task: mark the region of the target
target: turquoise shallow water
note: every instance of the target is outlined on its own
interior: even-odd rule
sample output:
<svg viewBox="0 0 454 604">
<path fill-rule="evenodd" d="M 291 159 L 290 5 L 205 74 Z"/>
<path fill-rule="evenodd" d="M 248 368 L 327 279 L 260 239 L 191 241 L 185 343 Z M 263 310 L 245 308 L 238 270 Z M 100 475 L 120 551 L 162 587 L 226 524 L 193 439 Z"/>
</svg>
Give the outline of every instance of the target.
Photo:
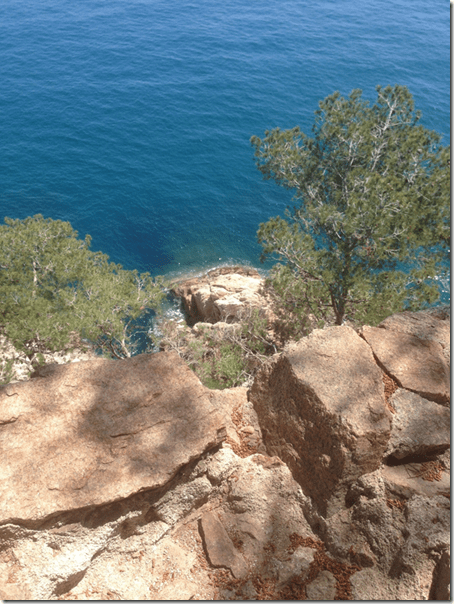
<svg viewBox="0 0 454 604">
<path fill-rule="evenodd" d="M 307 2 L 299 0 L 241 2 L 237 0 L 108 0 L 39 0 L 4 0 L 0 5 L 0 113 L 0 216 L 23 217 L 37 213 L 70 221 L 81 234 L 92 234 L 94 250 L 100 249 L 123 266 L 172 276 L 235 261 L 259 266 L 260 249 L 254 237 L 259 223 L 283 212 L 292 195 L 263 180 L 255 167 L 249 138 L 275 126 L 288 128 L 298 124 L 309 132 L 318 100 L 337 90 L 347 96 L 353 88 L 363 88 L 365 98 L 375 99 L 375 85 L 407 84 L 423 114 L 423 125 L 442 133 L 446 145 L 450 138 L 449 59 L 449 5 L 443 0 L 426 1 L 382 0 L 365 4 L 352 0 Z"/>
</svg>

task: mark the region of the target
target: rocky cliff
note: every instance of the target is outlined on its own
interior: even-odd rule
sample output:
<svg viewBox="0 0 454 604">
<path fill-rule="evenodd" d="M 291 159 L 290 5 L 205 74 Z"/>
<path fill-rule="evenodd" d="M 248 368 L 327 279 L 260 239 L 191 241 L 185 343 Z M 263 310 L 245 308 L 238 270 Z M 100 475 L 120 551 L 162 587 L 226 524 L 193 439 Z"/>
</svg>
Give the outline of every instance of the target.
<svg viewBox="0 0 454 604">
<path fill-rule="evenodd" d="M 270 315 L 269 303 L 263 292 L 263 279 L 255 268 L 241 266 L 222 267 L 208 271 L 205 275 L 184 280 L 176 284 L 172 293 L 181 298 L 189 325 L 199 322 L 215 323 L 220 322 L 232 323 L 241 319 L 241 313 L 250 308 L 255 308 L 265 315 Z"/>
<path fill-rule="evenodd" d="M 140 356 L 121 361 L 95 360 L 41 368 L 32 380 L 0 388 L 0 490 L 0 596 L 4 599 L 109 599 L 143 600 L 214 599 L 349 599 L 362 600 L 449 599 L 450 566 L 449 389 L 449 310 L 441 308 L 419 313 L 403 313 L 387 318 L 378 328 L 364 327 L 359 333 L 347 326 L 318 330 L 285 348 L 259 371 L 252 386 L 220 391 L 206 389 L 174 351 Z"/>
</svg>

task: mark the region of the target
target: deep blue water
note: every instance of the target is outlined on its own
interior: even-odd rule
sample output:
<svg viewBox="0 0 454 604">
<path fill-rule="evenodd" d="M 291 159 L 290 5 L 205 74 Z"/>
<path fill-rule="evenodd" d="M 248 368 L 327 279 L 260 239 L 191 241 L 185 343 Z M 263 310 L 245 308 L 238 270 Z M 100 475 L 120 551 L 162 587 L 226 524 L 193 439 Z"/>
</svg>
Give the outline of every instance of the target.
<svg viewBox="0 0 454 604">
<path fill-rule="evenodd" d="M 443 134 L 444 145 L 450 142 L 450 18 L 447 0 L 378 0 L 366 3 L 355 0 L 280 0 L 222 0 L 3 0 L 0 4 L 0 215 L 21 218 L 37 213 L 71 222 L 81 235 L 92 234 L 92 249 L 107 252 L 113 261 L 157 275 L 186 273 L 236 261 L 259 267 L 260 248 L 254 237 L 259 223 L 283 212 L 292 194 L 263 179 L 255 166 L 249 138 L 273 127 L 289 128 L 298 124 L 309 133 L 318 101 L 336 90 L 347 96 L 355 87 L 363 89 L 365 98 L 376 100 L 375 85 L 407 85 L 423 113 L 422 124 Z"/>
</svg>

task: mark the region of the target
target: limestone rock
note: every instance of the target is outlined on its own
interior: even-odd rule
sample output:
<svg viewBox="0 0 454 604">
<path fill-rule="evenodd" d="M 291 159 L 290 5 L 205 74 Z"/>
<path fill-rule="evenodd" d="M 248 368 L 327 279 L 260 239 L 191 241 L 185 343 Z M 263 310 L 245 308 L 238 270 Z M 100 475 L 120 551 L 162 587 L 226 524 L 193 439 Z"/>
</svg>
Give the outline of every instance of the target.
<svg viewBox="0 0 454 604">
<path fill-rule="evenodd" d="M 417 393 L 424 398 L 443 404 L 449 402 L 450 388 L 450 377 L 448 365 L 445 360 L 441 344 L 433 340 L 425 340 L 407 333 L 380 328 L 364 326 L 361 334 L 371 347 L 378 361 L 400 386 Z"/>
<path fill-rule="evenodd" d="M 450 600 L 450 574 L 451 576 L 450 567 L 450 551 L 445 551 L 441 556 L 434 573 L 433 581 L 430 594 L 429 595 L 429 599 L 434 600 Z"/>
<path fill-rule="evenodd" d="M 391 396 L 390 403 L 395 410 L 393 415 L 391 436 L 386 453 L 398 459 L 413 455 L 427 455 L 441 453 L 450 447 L 450 412 L 447 408 L 427 400 L 412 392 L 400 389 Z"/>
<path fill-rule="evenodd" d="M 200 477 L 216 475 L 221 467 L 222 482 L 217 481 L 208 501 L 174 524 L 168 525 L 145 513 L 137 515 L 137 531 L 128 537 L 115 537 L 116 522 L 110 523 L 110 532 L 101 537 L 102 526 L 96 529 L 99 552 L 78 583 L 71 588 L 68 598 L 86 599 L 87 595 L 97 599 L 106 599 L 108 592 L 126 600 L 198 599 L 207 600 L 232 598 L 240 600 L 259 597 L 254 586 L 259 578 L 272 585 L 277 597 L 286 564 L 281 561 L 290 557 L 290 571 L 286 577 L 304 574 L 313 558 L 312 550 L 300 547 L 289 557 L 290 536 L 296 533 L 304 538 L 316 538 L 305 518 L 311 505 L 282 461 L 259 454 L 240 459 L 227 447 L 204 455 L 195 465 L 184 485 L 178 481 L 179 499 L 183 499 L 185 487 L 191 493 Z M 222 579 L 218 584 L 213 578 L 217 572 L 224 573 L 230 567 L 243 578 Z M 124 503 L 136 509 L 145 504 L 150 495 L 145 493 Z M 154 510 L 160 508 L 170 495 L 170 490 L 153 505 Z M 245 502 L 249 511 L 239 513 L 236 504 L 239 500 Z M 69 533 L 61 537 L 61 550 L 68 547 Z M 39 592 L 43 600 L 51 592 L 51 587 L 47 586 Z M 204 543 L 209 530 L 211 535 L 211 541 Z M 214 531 L 207 524 L 214 519 Z M 122 526 L 125 517 L 121 516 L 117 520 Z M 200 524 L 208 532 L 201 535 Z M 16 547 L 18 556 L 22 555 L 20 547 Z"/>
<path fill-rule="evenodd" d="M 394 393 L 394 414 L 384 404 L 382 373 L 373 359 L 370 346 L 347 326 L 318 331 L 274 357 L 255 382 L 248 402 L 245 387 L 214 392 L 204 388 L 173 352 L 139 357 L 120 362 L 101 361 L 41 369 L 32 381 L 0 388 L 0 433 L 3 512 L 0 518 L 0 596 L 7 599 L 152 600 L 277 600 L 293 598 L 332 599 L 339 593 L 357 600 L 407 600 L 450 599 L 449 450 L 439 453 L 449 442 L 446 433 L 446 408 L 403 389 Z M 440 334 L 422 338 L 438 323 L 406 318 L 390 325 L 418 326 L 419 332 L 380 329 L 437 343 Z M 418 451 L 437 456 L 433 461 L 413 459 Z M 262 426 L 267 448 L 262 444 Z"/>
<path fill-rule="evenodd" d="M 287 558 L 286 551 L 290 544 L 290 536 L 294 533 L 304 537 L 316 537 L 307 520 L 311 513 L 311 504 L 309 499 L 305 497 L 300 488 L 293 478 L 287 466 L 278 458 L 272 458 L 258 453 L 243 459 L 242 463 L 230 477 L 228 482 L 229 488 L 221 519 L 227 531 L 236 536 L 241 543 L 242 553 L 250 568 L 259 568 L 263 576 L 271 573 L 274 577 L 269 560 L 272 551 L 278 559 L 282 556 Z"/>
<path fill-rule="evenodd" d="M 357 564 L 361 567 L 373 567 L 377 562 L 377 557 L 372 551 L 366 537 L 356 525 L 353 519 L 353 508 L 342 510 L 328 519 L 324 524 L 324 542 L 327 549 L 334 557 L 349 561 L 351 563 Z"/>
<path fill-rule="evenodd" d="M 406 544 L 405 558 L 410 559 L 416 555 L 424 551 L 434 550 L 440 552 L 449 551 L 450 537 L 450 500 L 442 496 L 428 497 L 421 495 L 415 495 L 409 501 L 407 505 L 407 516 L 406 529 L 405 533 L 407 537 Z"/>
<path fill-rule="evenodd" d="M 352 542 L 354 550 L 359 535 L 366 540 L 375 558 L 374 564 L 351 577 L 353 599 L 428 599 L 436 577 L 441 568 L 436 562 L 441 553 L 449 550 L 449 499 L 435 492 L 424 494 L 413 491 L 397 493 L 393 491 L 386 472 L 397 469 L 383 466 L 375 472 L 361 477 L 352 485 L 347 499 L 348 509 L 338 513 L 338 517 L 344 516 L 344 531 L 337 530 L 339 523 L 336 516 L 329 519 L 326 529 L 326 542 L 333 555 L 343 556 L 348 543 Z M 349 538 L 347 523 L 351 526 Z M 402 504 L 395 507 L 396 502 Z"/>
<path fill-rule="evenodd" d="M 385 582 L 381 573 L 375 568 L 365 568 L 356 573 L 349 579 L 352 587 L 352 601 L 381 600 L 392 600 L 396 599 L 395 592 L 395 586 L 391 580 Z"/>
<path fill-rule="evenodd" d="M 314 560 L 315 551 L 313 548 L 303 547 L 299 546 L 293 553 L 288 560 L 285 561 L 285 564 L 281 562 L 278 567 L 279 588 L 281 588 L 296 578 L 302 579 L 306 579 L 311 565 Z"/>
<path fill-rule="evenodd" d="M 374 360 L 369 347 L 350 327 L 342 326 L 315 331 L 309 336 L 290 346 L 257 376 L 249 394 L 258 415 L 265 443 L 269 454 L 278 456 L 287 463 L 306 494 L 313 498 L 323 515 L 330 514 L 340 509 L 347 485 L 360 476 L 378 468 L 387 445 L 390 433 L 390 413 L 385 405 L 382 375 Z"/>
<path fill-rule="evenodd" d="M 241 442 L 241 439 L 236 426 L 232 418 L 234 417 L 235 410 L 247 404 L 247 388 L 240 386 L 241 387 L 231 388 L 223 390 L 214 390 L 209 393 L 210 401 L 217 410 L 223 417 L 225 422 L 228 439 L 240 446 Z"/>
<path fill-rule="evenodd" d="M 140 355 L 124 361 L 101 360 L 63 365 L 50 369 L 47 376 L 0 389 L 0 444 L 3 462 L 0 468 L 0 523 L 10 520 L 39 521 L 58 512 L 109 503 L 142 490 L 161 487 L 172 478 L 181 467 L 225 439 L 225 423 L 210 401 L 207 391 L 176 353 L 159 353 L 154 355 Z"/>
<path fill-rule="evenodd" d="M 13 583 L 6 583 L 4 584 L 0 584 L 0 599 L 5 600 L 25 600 L 32 599 L 28 597 L 30 596 L 29 591 L 26 587 L 17 585 Z"/>
<path fill-rule="evenodd" d="M 204 475 L 196 478 L 188 484 L 187 483 L 179 484 L 173 489 L 167 492 L 157 503 L 153 508 L 157 518 L 170 525 L 172 525 L 189 514 L 194 508 L 199 507 L 208 500 L 208 497 L 212 490 L 211 482 Z"/>
</svg>

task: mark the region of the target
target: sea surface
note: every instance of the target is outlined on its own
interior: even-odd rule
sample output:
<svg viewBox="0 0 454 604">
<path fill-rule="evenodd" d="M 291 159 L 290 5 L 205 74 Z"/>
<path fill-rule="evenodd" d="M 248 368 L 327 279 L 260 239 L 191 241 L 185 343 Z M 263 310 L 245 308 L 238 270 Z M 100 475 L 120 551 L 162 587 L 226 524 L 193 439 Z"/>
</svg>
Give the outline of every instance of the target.
<svg viewBox="0 0 454 604">
<path fill-rule="evenodd" d="M 260 267 L 256 233 L 259 223 L 284 212 L 293 194 L 262 178 L 254 163 L 250 137 L 278 126 L 283 129 L 299 125 L 306 133 L 310 131 L 318 101 L 338 89 L 345 96 L 358 87 L 373 103 L 376 85 L 408 85 L 425 126 L 442 134 L 444 145 L 450 141 L 450 14 L 447 0 L 377 0 L 368 3 L 355 0 L 242 0 L 1 0 L 0 11 L 0 217 L 22 218 L 38 213 L 48 217 L 70 221 L 81 236 L 92 235 L 92 250 L 101 250 L 126 268 L 169 276 L 196 273 L 215 266 L 238 263 Z M 444 283 L 444 301 L 449 300 L 448 284 Z"/>
</svg>

